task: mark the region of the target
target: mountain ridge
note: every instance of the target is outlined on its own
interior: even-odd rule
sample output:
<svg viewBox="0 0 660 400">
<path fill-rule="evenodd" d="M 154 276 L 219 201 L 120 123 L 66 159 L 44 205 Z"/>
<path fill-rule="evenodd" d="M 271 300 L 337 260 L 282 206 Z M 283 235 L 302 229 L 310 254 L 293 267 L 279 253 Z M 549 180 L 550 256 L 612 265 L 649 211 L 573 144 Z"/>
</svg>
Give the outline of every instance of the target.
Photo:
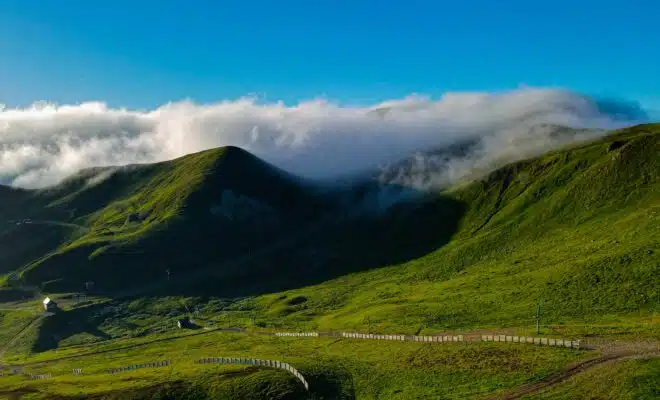
<svg viewBox="0 0 660 400">
<path fill-rule="evenodd" d="M 188 240 L 188 245 L 194 242 L 185 235 L 198 235 L 197 239 L 222 234 L 209 220 L 227 219 L 225 214 L 213 212 L 213 208 L 224 207 L 234 209 L 241 206 L 256 209 L 263 203 L 262 210 L 278 220 L 268 229 L 254 224 L 241 235 L 261 235 L 263 240 L 277 230 L 302 223 L 306 215 L 316 212 L 316 196 L 295 177 L 272 166 L 236 147 L 225 147 L 188 155 L 172 161 L 118 169 L 111 167 L 84 171 L 55 187 L 36 191 L 26 191 L 28 196 L 40 199 L 43 209 L 30 217 L 36 220 L 55 213 L 68 214 L 64 219 L 87 227 L 88 231 L 76 236 L 62 237 L 52 254 L 44 259 L 38 259 L 22 271 L 29 282 L 34 269 L 53 270 L 53 267 L 43 267 L 44 263 L 65 264 L 66 258 L 73 254 L 72 264 L 85 264 L 121 249 L 150 246 L 150 242 L 162 240 L 157 246 Z M 105 179 L 90 186 L 88 180 L 109 171 Z M 58 277 L 45 275 L 42 280 L 52 280 Z M 209 242 L 203 250 L 213 252 Z M 246 219 L 242 218 L 242 228 L 246 228 Z"/>
</svg>

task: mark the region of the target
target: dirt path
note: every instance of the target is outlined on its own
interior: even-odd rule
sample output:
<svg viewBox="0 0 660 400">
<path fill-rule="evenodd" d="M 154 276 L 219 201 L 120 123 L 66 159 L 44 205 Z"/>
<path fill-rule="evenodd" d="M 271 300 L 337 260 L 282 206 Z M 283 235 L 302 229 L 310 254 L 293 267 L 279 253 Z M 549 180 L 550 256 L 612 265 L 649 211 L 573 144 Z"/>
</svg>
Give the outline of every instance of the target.
<svg viewBox="0 0 660 400">
<path fill-rule="evenodd" d="M 598 357 L 583 361 L 537 382 L 526 384 L 505 393 L 495 396 L 484 397 L 483 400 L 511 400 L 520 399 L 524 396 L 535 394 L 543 391 L 561 383 L 587 370 L 599 365 L 627 360 L 636 359 L 656 358 L 660 356 L 660 349 L 639 352 L 635 351 L 625 351 L 606 354 Z"/>
</svg>

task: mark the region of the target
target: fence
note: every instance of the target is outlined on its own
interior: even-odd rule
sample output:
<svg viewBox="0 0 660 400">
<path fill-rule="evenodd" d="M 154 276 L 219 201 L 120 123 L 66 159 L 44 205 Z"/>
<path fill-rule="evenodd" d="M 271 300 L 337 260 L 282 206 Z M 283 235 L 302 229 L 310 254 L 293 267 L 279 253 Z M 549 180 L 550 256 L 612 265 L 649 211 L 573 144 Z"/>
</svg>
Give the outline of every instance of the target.
<svg viewBox="0 0 660 400">
<path fill-rule="evenodd" d="M 546 338 L 518 336 L 496 335 L 482 335 L 481 341 L 490 342 L 500 342 L 523 343 L 552 346 L 572 348 L 580 348 L 580 340 L 573 340 Z"/>
<path fill-rule="evenodd" d="M 445 343 L 450 342 L 463 342 L 464 340 L 463 335 L 453 335 L 449 336 L 445 335 L 441 336 L 439 335 L 437 336 L 410 336 L 410 341 L 421 342 Z"/>
<path fill-rule="evenodd" d="M 216 357 L 215 357 L 203 358 L 196 362 L 200 364 L 235 364 L 250 365 L 283 369 L 291 373 L 302 383 L 306 390 L 310 390 L 308 383 L 302 374 L 293 367 L 287 363 L 274 360 L 267 360 L 247 358 Z"/>
<path fill-rule="evenodd" d="M 22 369 L 16 368 L 12 368 L 7 371 L 0 369 L 0 376 L 5 376 L 21 375 L 26 375 L 28 374 L 24 373 Z"/>
<path fill-rule="evenodd" d="M 580 340 L 574 340 L 521 336 L 497 335 L 482 335 L 478 337 L 471 336 L 468 341 L 519 343 L 517 344 L 533 344 L 541 346 L 551 346 L 580 349 Z M 339 336 L 346 338 L 379 340 L 402 341 L 433 343 L 465 342 L 464 335 L 438 335 L 434 336 L 366 334 L 351 332 L 341 332 Z M 307 391 L 309 386 L 303 375 L 290 365 L 279 361 L 243 358 L 214 357 L 216 358 L 203 358 L 195 362 L 202 364 L 237 364 L 261 366 L 283 369 L 288 371 L 301 381 Z M 128 371 L 134 371 L 138 369 L 163 367 L 171 365 L 171 361 L 165 360 L 121 367 L 107 370 L 109 374 L 113 374 Z M 276 332 L 274 336 L 285 337 L 316 337 L 320 336 L 319 332 Z M 35 375 L 24 373 L 21 368 L 10 368 L 9 375 L 23 374 L 34 380 L 50 379 L 53 375 L 47 374 Z M 71 371 L 75 375 L 82 375 L 82 369 L 75 368 Z M 336 336 L 338 334 L 325 333 L 321 335 Z M 4 371 L 0 370 L 0 376 L 5 375 Z"/>
<path fill-rule="evenodd" d="M 112 374 L 117 373 L 128 371 L 133 371 L 138 369 L 147 368 L 154 368 L 167 366 L 171 365 L 171 361 L 167 360 L 165 361 L 160 361 L 140 364 L 127 366 L 122 367 L 108 370 L 108 373 Z"/>
<path fill-rule="evenodd" d="M 314 332 L 277 332 L 276 331 L 275 336 L 281 336 L 279 337 L 289 336 L 293 337 L 294 336 L 314 337 L 318 337 L 320 333 Z"/>
<path fill-rule="evenodd" d="M 464 342 L 465 340 L 464 335 L 439 335 L 429 336 L 407 335 L 391 335 L 369 334 L 350 332 L 341 332 L 340 336 L 346 338 L 361 339 L 384 340 L 402 341 L 425 342 L 435 343 Z M 524 343 L 572 348 L 580 348 L 580 340 L 575 340 L 533 337 L 500 335 L 483 335 L 480 337 L 472 338 L 468 341 L 499 342 Z M 275 336 L 310 336 L 317 337 L 321 335 L 317 332 L 303 332 L 299 333 L 293 332 L 276 332 Z M 332 336 L 329 333 L 322 334 Z"/>
<path fill-rule="evenodd" d="M 402 335 L 388 335 L 366 334 L 345 332 L 341 332 L 341 336 L 347 338 L 367 339 L 384 340 L 406 341 L 423 342 L 433 342 L 437 343 L 450 342 L 458 342 L 464 340 L 463 335 L 453 336 L 420 336 L 414 335 L 410 336 Z"/>
<path fill-rule="evenodd" d="M 406 336 L 402 335 L 388 335 L 366 334 L 346 332 L 342 332 L 340 336 L 347 338 L 367 339 L 380 340 L 395 340 L 402 341 L 406 340 Z"/>
<path fill-rule="evenodd" d="M 580 349 L 580 340 L 557 339 L 522 336 L 492 335 L 483 335 L 474 341 L 491 342 L 526 343 L 544 346 L 550 346 L 567 347 L 575 349 Z M 396 335 L 377 335 L 362 333 L 342 332 L 341 336 L 346 338 L 355 339 L 397 340 L 401 341 L 420 342 L 438 343 L 459 342 L 465 341 L 463 335 L 414 336 Z"/>
</svg>

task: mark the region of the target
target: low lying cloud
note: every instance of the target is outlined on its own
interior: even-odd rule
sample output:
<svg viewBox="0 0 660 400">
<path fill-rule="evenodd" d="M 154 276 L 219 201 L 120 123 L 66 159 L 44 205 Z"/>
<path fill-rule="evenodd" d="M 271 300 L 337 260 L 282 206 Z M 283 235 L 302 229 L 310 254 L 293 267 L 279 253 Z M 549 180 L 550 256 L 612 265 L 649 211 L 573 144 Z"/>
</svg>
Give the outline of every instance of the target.
<svg viewBox="0 0 660 400">
<path fill-rule="evenodd" d="M 261 104 L 251 98 L 201 105 L 186 101 L 171 103 L 150 111 L 138 111 L 110 108 L 99 102 L 62 106 L 40 103 L 22 109 L 0 108 L 0 183 L 31 188 L 49 186 L 85 167 L 156 162 L 219 146 L 232 145 L 241 147 L 288 171 L 308 178 L 331 179 L 361 172 L 377 166 L 389 165 L 416 152 L 438 148 L 467 140 L 477 144 L 469 155 L 451 158 L 451 165 L 445 164 L 436 182 L 452 181 L 477 168 L 491 165 L 494 160 L 510 161 L 552 148 L 570 139 L 557 140 L 545 129 L 533 128 L 540 124 L 609 129 L 645 120 L 646 116 L 635 104 L 612 101 L 600 101 L 565 90 L 529 88 L 500 93 L 448 93 L 436 100 L 418 96 L 386 102 L 369 107 L 347 107 L 320 100 L 305 102 L 291 108 L 281 104 Z M 408 178 L 408 184 L 429 185 L 435 178 L 427 176 L 418 182 Z M 424 164 L 427 156 L 418 155 L 420 168 L 425 171 Z"/>
</svg>

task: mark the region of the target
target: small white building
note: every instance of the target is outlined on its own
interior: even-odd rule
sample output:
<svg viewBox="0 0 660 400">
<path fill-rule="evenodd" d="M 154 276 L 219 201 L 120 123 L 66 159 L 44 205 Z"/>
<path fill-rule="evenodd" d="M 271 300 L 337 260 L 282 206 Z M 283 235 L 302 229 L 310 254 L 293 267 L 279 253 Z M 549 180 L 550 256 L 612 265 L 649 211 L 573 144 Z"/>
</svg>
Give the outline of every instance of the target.
<svg viewBox="0 0 660 400">
<path fill-rule="evenodd" d="M 43 308 L 45 312 L 52 311 L 53 311 L 56 309 L 57 305 L 53 300 L 48 297 L 46 297 L 43 301 Z"/>
</svg>

